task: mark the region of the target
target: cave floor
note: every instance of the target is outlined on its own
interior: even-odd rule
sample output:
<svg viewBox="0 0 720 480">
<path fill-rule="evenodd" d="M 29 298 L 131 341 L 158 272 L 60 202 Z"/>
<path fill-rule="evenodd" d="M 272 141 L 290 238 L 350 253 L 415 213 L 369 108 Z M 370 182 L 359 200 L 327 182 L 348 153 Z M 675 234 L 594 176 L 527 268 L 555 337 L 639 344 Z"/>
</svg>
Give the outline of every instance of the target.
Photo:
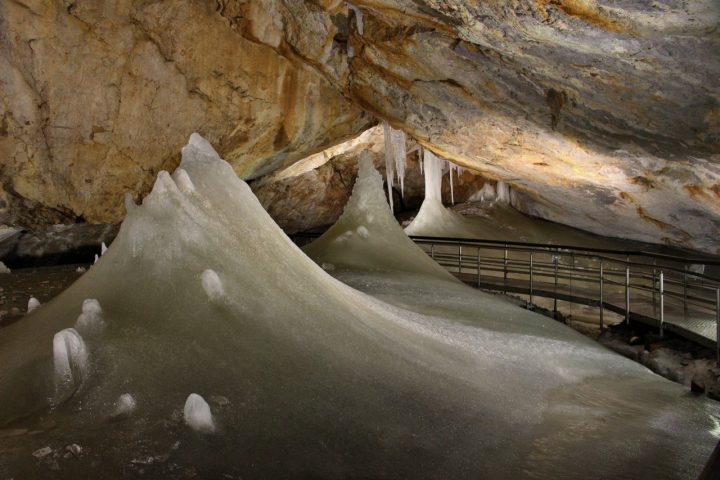
<svg viewBox="0 0 720 480">
<path fill-rule="evenodd" d="M 77 271 L 78 267 L 88 268 L 88 265 L 72 264 L 68 265 L 62 265 L 31 268 L 14 269 L 10 274 L 0 274 L 0 329 L 22 318 L 26 313 L 29 297 L 34 296 L 43 304 L 49 301 L 68 287 L 81 276 L 82 272 Z"/>
</svg>

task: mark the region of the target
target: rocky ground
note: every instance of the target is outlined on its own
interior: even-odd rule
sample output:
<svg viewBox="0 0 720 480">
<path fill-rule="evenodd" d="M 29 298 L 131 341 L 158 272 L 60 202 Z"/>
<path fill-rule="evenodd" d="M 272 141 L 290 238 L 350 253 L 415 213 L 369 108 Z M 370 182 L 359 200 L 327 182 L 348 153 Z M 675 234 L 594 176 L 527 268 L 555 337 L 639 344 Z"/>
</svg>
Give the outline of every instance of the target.
<svg viewBox="0 0 720 480">
<path fill-rule="evenodd" d="M 539 301 L 540 305 L 533 305 L 534 311 L 556 319 L 621 355 L 642 364 L 657 374 L 688 387 L 695 394 L 704 394 L 715 400 L 720 400 L 720 372 L 714 351 L 668 332 L 661 338 L 656 329 L 637 322 L 626 324 L 622 317 L 611 312 L 606 312 L 607 329 L 601 333 L 597 319 L 597 309 L 565 302 L 558 302 L 558 313 L 555 317 L 551 308 L 545 308 L 549 302 Z M 525 300 L 513 296 L 519 305 L 525 306 Z"/>
<path fill-rule="evenodd" d="M 88 265 L 73 264 L 65 265 L 31 268 L 16 269 L 9 273 L 0 273 L 0 328 L 4 327 L 21 319 L 27 313 L 28 301 L 31 296 L 36 298 L 43 304 L 49 301 L 65 289 L 83 274 Z"/>
</svg>

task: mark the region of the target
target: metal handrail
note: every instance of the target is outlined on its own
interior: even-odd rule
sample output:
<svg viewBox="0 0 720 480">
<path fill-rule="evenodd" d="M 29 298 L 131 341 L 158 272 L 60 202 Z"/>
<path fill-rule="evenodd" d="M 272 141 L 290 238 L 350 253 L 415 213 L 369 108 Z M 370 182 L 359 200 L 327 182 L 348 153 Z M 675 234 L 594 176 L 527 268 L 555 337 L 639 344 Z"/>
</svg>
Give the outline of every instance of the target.
<svg viewBox="0 0 720 480">
<path fill-rule="evenodd" d="M 512 291 L 528 294 L 528 308 L 532 308 L 534 295 L 553 299 L 553 312 L 557 318 L 557 299 L 598 306 L 601 332 L 605 327 L 604 309 L 625 315 L 625 323 L 632 319 L 658 326 L 661 338 L 668 329 L 695 342 L 714 346 L 720 365 L 720 278 L 688 270 L 691 265 L 720 265 L 720 261 L 710 258 L 684 257 L 640 251 L 629 251 L 519 242 L 440 237 L 409 236 L 416 244 L 429 247 L 428 256 L 458 275 L 477 275 L 472 283 L 479 288 L 499 289 L 504 292 Z M 679 300 L 686 315 L 689 307 L 715 313 L 716 337 L 714 341 L 674 323 L 666 315 L 666 300 Z M 632 293 L 645 292 L 651 299 L 652 314 L 640 313 L 631 301 Z M 613 304 L 605 295 L 613 290 L 623 290 L 624 305 Z M 509 284 L 508 280 L 519 281 L 509 276 L 522 276 L 528 279 L 526 287 Z M 320 234 L 297 234 L 294 239 L 315 239 Z M 563 293 L 559 287 L 563 286 L 560 282 L 569 282 L 570 293 Z M 481 250 L 500 252 L 494 255 L 481 255 Z M 595 294 L 588 293 L 587 285 L 595 285 Z M 584 296 L 577 292 L 579 283 L 582 287 Z M 490 283 L 489 278 L 496 278 L 500 283 Z M 511 258 L 510 253 L 515 257 L 522 253 L 524 258 Z M 549 261 L 544 259 L 545 254 L 552 257 Z M 561 262 L 569 256 L 571 261 Z M 486 282 L 480 281 L 484 273 Z"/>
</svg>

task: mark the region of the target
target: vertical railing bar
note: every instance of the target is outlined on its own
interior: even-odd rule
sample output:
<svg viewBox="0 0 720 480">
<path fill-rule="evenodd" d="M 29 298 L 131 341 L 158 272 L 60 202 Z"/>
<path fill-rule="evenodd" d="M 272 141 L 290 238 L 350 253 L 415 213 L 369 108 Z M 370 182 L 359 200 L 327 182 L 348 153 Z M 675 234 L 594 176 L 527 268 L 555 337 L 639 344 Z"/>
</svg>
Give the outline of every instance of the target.
<svg viewBox="0 0 720 480">
<path fill-rule="evenodd" d="M 434 258 L 434 244 L 431 244 L 430 255 L 433 260 Z"/>
<path fill-rule="evenodd" d="M 462 280 L 462 245 L 460 244 L 457 246 L 459 247 L 458 266 L 458 273 L 461 280 Z"/>
<path fill-rule="evenodd" d="M 625 292 L 625 296 L 626 312 L 625 319 L 627 325 L 630 321 L 630 267 L 629 262 L 626 265 Z"/>
<path fill-rule="evenodd" d="M 557 320 L 558 313 L 557 306 L 558 284 L 558 269 L 559 249 L 556 250 L 554 257 L 554 291 L 553 314 L 553 318 Z"/>
<path fill-rule="evenodd" d="M 686 264 L 684 265 L 683 282 L 683 308 L 684 316 L 687 316 L 688 307 L 687 304 L 687 284 L 688 276 L 687 278 L 688 265 Z"/>
<path fill-rule="evenodd" d="M 601 259 L 600 263 L 599 282 L 599 297 L 600 319 L 600 332 L 603 333 L 604 331 L 604 316 L 603 293 L 603 262 Z"/>
<path fill-rule="evenodd" d="M 659 285 L 660 307 L 660 336 L 662 339 L 664 332 L 664 275 L 663 271 L 660 271 L 659 278 Z"/>
<path fill-rule="evenodd" d="M 481 279 L 481 259 L 480 248 L 478 245 L 477 254 L 477 285 L 478 289 L 480 287 Z M 491 265 L 490 269 L 491 267 L 492 269 L 492 263 Z"/>
<path fill-rule="evenodd" d="M 531 249 L 530 253 L 529 264 L 529 303 L 528 308 L 532 308 L 533 294 L 533 253 Z"/>
<path fill-rule="evenodd" d="M 720 366 L 720 287 L 716 291 L 716 357 L 717 365 Z"/>
<path fill-rule="evenodd" d="M 508 263 L 508 253 L 507 244 L 505 244 L 504 253 L 504 258 L 503 277 L 504 293 L 507 293 L 507 287 L 508 269 L 507 271 Z"/>
</svg>

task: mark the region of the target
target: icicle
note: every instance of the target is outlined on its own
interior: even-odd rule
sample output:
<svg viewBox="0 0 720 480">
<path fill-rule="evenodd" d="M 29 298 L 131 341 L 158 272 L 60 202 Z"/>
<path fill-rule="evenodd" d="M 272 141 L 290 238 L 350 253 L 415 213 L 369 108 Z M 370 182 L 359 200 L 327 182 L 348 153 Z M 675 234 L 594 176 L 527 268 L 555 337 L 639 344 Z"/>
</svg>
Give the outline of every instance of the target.
<svg viewBox="0 0 720 480">
<path fill-rule="evenodd" d="M 355 15 L 356 27 L 358 33 L 361 37 L 363 34 L 364 26 L 363 19 L 363 15 L 360 9 L 356 6 L 349 3 L 346 3 L 349 9 L 353 11 Z"/>
<path fill-rule="evenodd" d="M 404 196 L 404 179 L 406 167 L 406 136 L 404 131 L 390 128 L 392 135 L 392 153 L 394 158 L 395 170 L 401 189 L 401 196 Z"/>
<path fill-rule="evenodd" d="M 103 241 L 101 244 L 101 251 L 100 256 L 103 256 L 107 250 L 107 247 L 105 243 Z"/>
<path fill-rule="evenodd" d="M 510 204 L 510 190 L 509 185 L 502 181 L 498 181 L 496 187 L 496 202 L 504 204 Z"/>
<path fill-rule="evenodd" d="M 391 212 L 394 212 L 393 203 L 392 188 L 394 173 L 393 171 L 394 165 L 391 128 L 385 120 L 383 123 L 384 134 L 385 154 L 386 178 L 388 194 L 388 199 Z"/>
<path fill-rule="evenodd" d="M 454 197 L 453 176 L 453 171 L 455 167 L 451 162 L 447 162 L 448 165 L 449 175 L 450 190 L 451 196 L 451 204 L 454 205 Z"/>
<path fill-rule="evenodd" d="M 423 166 L 424 162 L 422 156 L 422 150 L 421 150 L 419 155 L 418 156 L 418 163 L 421 176 L 422 175 L 424 175 L 423 172 Z"/>
</svg>

